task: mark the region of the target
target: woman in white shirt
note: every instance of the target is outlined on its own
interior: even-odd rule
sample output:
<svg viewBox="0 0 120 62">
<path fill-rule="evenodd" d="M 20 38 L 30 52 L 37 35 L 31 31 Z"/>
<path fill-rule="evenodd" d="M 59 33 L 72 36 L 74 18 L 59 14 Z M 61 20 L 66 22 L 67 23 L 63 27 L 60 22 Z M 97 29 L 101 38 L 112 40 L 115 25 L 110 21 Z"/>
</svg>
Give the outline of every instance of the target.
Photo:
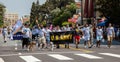
<svg viewBox="0 0 120 62">
<path fill-rule="evenodd" d="M 103 37 L 103 31 L 101 27 L 99 25 L 98 28 L 96 30 L 96 39 L 97 37 L 96 47 L 100 48 L 101 41 Z"/>
<path fill-rule="evenodd" d="M 115 37 L 114 26 L 113 28 L 110 22 L 108 29 L 107 27 L 107 33 L 108 45 L 109 49 L 111 47 L 113 38 Z"/>
</svg>

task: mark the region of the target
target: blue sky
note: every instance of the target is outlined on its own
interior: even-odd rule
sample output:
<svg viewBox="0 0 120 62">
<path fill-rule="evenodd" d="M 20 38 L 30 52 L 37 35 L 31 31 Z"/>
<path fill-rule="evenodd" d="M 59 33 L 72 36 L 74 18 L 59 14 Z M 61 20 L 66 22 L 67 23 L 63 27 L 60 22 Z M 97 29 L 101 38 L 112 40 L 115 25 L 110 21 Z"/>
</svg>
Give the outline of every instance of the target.
<svg viewBox="0 0 120 62">
<path fill-rule="evenodd" d="M 0 2 L 4 4 L 6 7 L 9 13 L 10 12 L 14 12 L 19 14 L 19 18 L 25 15 L 29 15 L 30 14 L 30 10 L 32 5 L 32 2 L 36 2 L 38 0 L 0 0 Z M 47 0 L 39 0 L 39 3 L 42 4 Z"/>
</svg>

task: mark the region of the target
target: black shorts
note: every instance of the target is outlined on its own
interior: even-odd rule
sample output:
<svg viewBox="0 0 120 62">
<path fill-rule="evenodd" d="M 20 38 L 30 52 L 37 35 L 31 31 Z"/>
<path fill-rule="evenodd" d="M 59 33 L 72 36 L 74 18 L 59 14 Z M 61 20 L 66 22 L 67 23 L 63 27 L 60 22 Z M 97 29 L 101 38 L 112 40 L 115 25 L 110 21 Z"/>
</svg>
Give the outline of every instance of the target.
<svg viewBox="0 0 120 62">
<path fill-rule="evenodd" d="M 29 38 L 24 38 L 21 40 L 23 40 L 22 44 L 25 45 L 29 45 L 30 43 Z"/>
</svg>

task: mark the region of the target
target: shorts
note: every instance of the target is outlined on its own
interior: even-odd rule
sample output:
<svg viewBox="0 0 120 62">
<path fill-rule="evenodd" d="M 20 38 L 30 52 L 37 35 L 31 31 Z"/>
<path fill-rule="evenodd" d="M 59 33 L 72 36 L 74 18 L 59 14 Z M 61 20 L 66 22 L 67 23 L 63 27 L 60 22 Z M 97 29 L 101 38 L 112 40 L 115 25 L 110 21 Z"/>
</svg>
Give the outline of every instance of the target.
<svg viewBox="0 0 120 62">
<path fill-rule="evenodd" d="M 46 37 L 46 42 L 49 43 L 50 43 L 50 37 Z"/>
<path fill-rule="evenodd" d="M 29 45 L 30 43 L 29 38 L 23 38 L 22 41 L 23 39 L 22 45 Z"/>
<path fill-rule="evenodd" d="M 80 40 L 80 36 L 75 35 L 77 36 L 74 37 L 76 38 L 74 39 L 79 41 Z"/>
<path fill-rule="evenodd" d="M 103 37 L 101 36 L 97 36 L 97 41 L 101 41 Z"/>
<path fill-rule="evenodd" d="M 112 41 L 113 40 L 113 36 L 112 35 L 108 35 L 107 37 L 108 41 Z"/>
<path fill-rule="evenodd" d="M 42 44 L 40 43 L 45 44 L 46 44 L 46 40 L 45 37 L 39 37 L 38 39 L 38 43 Z"/>
<path fill-rule="evenodd" d="M 88 36 L 84 36 L 84 40 L 87 41 L 91 40 L 90 39 L 90 37 Z"/>
</svg>

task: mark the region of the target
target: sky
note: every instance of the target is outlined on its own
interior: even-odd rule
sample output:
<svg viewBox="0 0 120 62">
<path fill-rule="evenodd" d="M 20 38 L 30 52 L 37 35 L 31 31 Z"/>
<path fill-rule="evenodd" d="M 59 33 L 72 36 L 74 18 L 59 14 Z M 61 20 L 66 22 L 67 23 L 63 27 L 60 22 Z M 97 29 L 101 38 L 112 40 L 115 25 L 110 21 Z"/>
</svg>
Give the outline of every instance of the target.
<svg viewBox="0 0 120 62">
<path fill-rule="evenodd" d="M 7 11 L 9 12 L 18 13 L 19 17 L 20 18 L 25 15 L 30 15 L 30 14 L 32 3 L 38 1 L 36 0 L 0 0 L 0 4 L 1 3 L 5 6 L 6 6 Z M 40 5 L 44 3 L 45 3 L 46 0 L 39 0 Z"/>
</svg>

